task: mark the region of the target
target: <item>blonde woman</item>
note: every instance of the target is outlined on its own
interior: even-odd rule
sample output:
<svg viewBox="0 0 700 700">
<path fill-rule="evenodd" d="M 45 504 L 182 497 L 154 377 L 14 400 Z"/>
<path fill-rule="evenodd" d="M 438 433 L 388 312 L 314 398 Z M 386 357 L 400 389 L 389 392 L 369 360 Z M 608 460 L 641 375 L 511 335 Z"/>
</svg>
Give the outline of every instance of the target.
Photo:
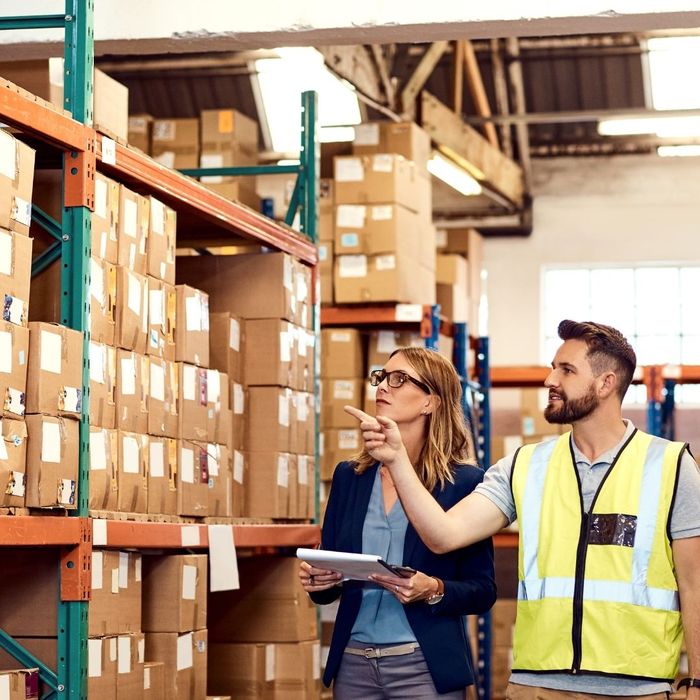
<svg viewBox="0 0 700 700">
<path fill-rule="evenodd" d="M 338 574 L 301 562 L 299 575 L 303 586 L 317 604 L 327 604 L 341 598 L 324 677 L 326 686 L 333 681 L 336 700 L 384 700 L 414 698 L 463 698 L 466 687 L 475 681 L 466 634 L 464 615 L 487 612 L 496 598 L 491 540 L 486 540 L 443 556 L 431 553 L 407 519 L 388 471 L 366 449 L 353 461 L 340 463 L 335 470 L 322 530 L 322 549 L 381 555 L 387 562 L 411 567 L 416 572 L 409 577 L 381 576 L 369 582 L 341 581 Z M 417 475 L 443 509 L 447 510 L 466 496 L 482 481 L 483 473 L 469 458 L 467 432 L 461 406 L 461 386 L 454 366 L 436 352 L 410 347 L 396 350 L 384 368 L 371 373 L 371 383 L 377 387 L 376 414 L 394 420 Z M 349 406 L 347 411 L 361 420 L 366 414 Z"/>
</svg>

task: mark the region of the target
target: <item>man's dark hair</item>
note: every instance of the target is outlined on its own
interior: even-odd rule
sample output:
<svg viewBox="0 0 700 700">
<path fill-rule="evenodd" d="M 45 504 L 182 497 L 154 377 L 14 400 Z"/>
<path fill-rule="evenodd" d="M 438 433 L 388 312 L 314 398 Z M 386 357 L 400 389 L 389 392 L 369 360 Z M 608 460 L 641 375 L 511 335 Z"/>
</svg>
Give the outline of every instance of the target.
<svg viewBox="0 0 700 700">
<path fill-rule="evenodd" d="M 636 355 L 633 349 L 621 332 L 612 327 L 593 322 L 577 322 L 570 320 L 562 320 L 558 327 L 558 335 L 563 340 L 581 340 L 587 345 L 587 358 L 596 377 L 604 371 L 612 370 L 618 375 L 618 395 L 623 398 L 632 380 L 636 364 Z"/>
</svg>

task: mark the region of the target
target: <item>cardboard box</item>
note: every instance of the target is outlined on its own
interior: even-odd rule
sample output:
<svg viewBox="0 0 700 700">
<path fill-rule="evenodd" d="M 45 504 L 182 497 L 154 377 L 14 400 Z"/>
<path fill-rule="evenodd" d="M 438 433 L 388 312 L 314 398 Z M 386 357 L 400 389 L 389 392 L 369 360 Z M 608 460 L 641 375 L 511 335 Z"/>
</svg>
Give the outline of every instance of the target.
<svg viewBox="0 0 700 700">
<path fill-rule="evenodd" d="M 193 684 L 191 697 L 197 700 L 206 700 L 207 694 L 207 684 L 208 680 L 207 676 L 208 664 L 208 631 L 204 629 L 193 632 Z"/>
<path fill-rule="evenodd" d="M 393 253 L 369 256 L 365 255 L 335 255 L 334 292 L 336 303 L 392 302 L 425 305 L 435 303 L 435 272 L 421 265 L 414 252 L 407 248 L 402 248 Z"/>
<path fill-rule="evenodd" d="M 334 180 L 325 178 L 319 180 L 318 229 L 318 240 L 321 242 L 329 242 L 334 240 Z"/>
<path fill-rule="evenodd" d="M 115 345 L 115 309 L 117 290 L 117 274 L 115 265 L 101 260 L 93 256 L 90 262 L 90 332 L 93 341 L 110 345 Z M 53 288 L 53 294 L 56 299 L 55 313 L 42 320 L 52 321 L 60 319 L 60 296 L 57 291 L 61 288 L 59 280 Z M 57 265 L 57 271 L 60 275 L 60 270 Z"/>
<path fill-rule="evenodd" d="M 362 410 L 370 415 L 376 415 L 376 397 L 377 387 L 372 386 L 368 380 L 364 385 L 364 394 L 362 406 Z"/>
<path fill-rule="evenodd" d="M 372 331 L 369 336 L 367 360 L 367 374 L 376 369 L 382 369 L 389 360 L 393 352 L 397 349 L 403 347 L 425 347 L 425 339 L 421 337 L 419 333 L 413 332 L 384 330 Z"/>
<path fill-rule="evenodd" d="M 206 448 L 203 444 L 183 439 L 179 441 L 177 475 L 177 514 L 184 516 L 208 516 L 208 460 Z"/>
<path fill-rule="evenodd" d="M 40 682 L 38 669 L 18 669 L 14 670 L 6 670 L 0 671 L 0 686 L 3 690 L 3 697 L 7 700 L 38 700 L 39 696 L 39 688 Z"/>
<path fill-rule="evenodd" d="M 120 187 L 119 183 L 95 171 L 95 208 L 91 215 L 91 242 L 93 255 L 114 264 L 118 263 L 118 247 L 119 197 Z M 58 183 L 59 211 L 53 214 L 58 220 L 62 206 L 60 198 L 61 192 L 61 180 Z"/>
<path fill-rule="evenodd" d="M 245 205 L 256 211 L 261 211 L 261 201 L 256 191 L 256 179 L 251 177 L 223 178 L 233 181 L 221 182 L 210 182 L 209 179 L 217 179 L 221 176 L 209 176 L 201 179 L 204 186 L 220 195 L 228 201 L 235 201 Z M 232 165 L 233 157 L 223 159 L 222 154 L 210 155 L 206 158 L 202 155 L 202 162 L 207 163 L 206 167 L 228 167 Z"/>
<path fill-rule="evenodd" d="M 291 399 L 290 442 L 290 451 L 300 454 L 311 453 L 315 452 L 314 442 L 315 424 L 315 417 L 314 412 L 315 402 L 313 394 L 305 392 L 299 392 L 293 391 Z"/>
<path fill-rule="evenodd" d="M 258 125 L 256 120 L 252 119 L 233 109 L 223 109 L 221 110 L 204 110 L 200 113 L 201 127 L 201 138 L 202 150 L 223 151 L 237 147 L 251 155 L 257 156 L 258 148 Z"/>
<path fill-rule="evenodd" d="M 130 114 L 128 121 L 128 144 L 132 147 L 137 148 L 149 155 L 151 151 L 151 146 L 153 117 L 148 114 Z"/>
<path fill-rule="evenodd" d="M 152 277 L 158 278 L 171 285 L 175 285 L 175 259 L 177 216 L 175 211 L 151 196 L 149 210 L 150 222 L 146 246 L 147 252 L 147 274 Z"/>
<path fill-rule="evenodd" d="M 208 393 L 207 388 L 208 370 L 185 363 L 176 363 L 178 382 L 178 392 L 177 396 L 178 404 L 178 436 L 184 439 L 206 441 L 208 433 Z"/>
<path fill-rule="evenodd" d="M 166 700 L 165 695 L 165 685 L 164 664 L 161 662 L 149 662 L 144 663 L 144 700 Z"/>
<path fill-rule="evenodd" d="M 293 326 L 289 322 L 276 319 L 260 319 L 258 320 L 246 320 L 244 323 L 247 351 L 244 356 L 244 368 L 243 375 L 246 386 L 266 386 L 297 387 L 297 370 L 296 361 L 297 349 L 296 338 Z M 259 352 L 263 347 L 266 352 Z"/>
<path fill-rule="evenodd" d="M 179 387 L 176 364 L 156 357 L 149 357 L 149 385 L 147 431 L 151 435 L 165 436 L 173 438 L 178 437 L 178 387 Z"/>
<path fill-rule="evenodd" d="M 119 594 L 121 601 L 118 622 L 118 630 L 120 634 L 127 633 L 138 634 L 141 630 L 142 608 L 142 556 L 140 552 L 123 552 L 119 551 L 119 568 L 118 581 L 120 590 Z"/>
<path fill-rule="evenodd" d="M 473 307 L 465 289 L 457 285 L 437 283 L 436 288 L 436 301 L 440 308 L 440 314 L 453 323 L 470 323 L 470 317 Z"/>
<path fill-rule="evenodd" d="M 26 408 L 27 370 L 27 360 L 29 352 L 29 330 L 6 321 L 0 321 L 0 391 L 0 396 L 3 402 L 1 415 L 12 418 L 20 418 L 24 416 Z"/>
<path fill-rule="evenodd" d="M 117 293 L 115 309 L 116 313 L 116 320 L 115 343 L 119 348 L 136 351 L 142 355 L 146 353 L 148 330 L 148 308 L 149 304 L 148 281 L 146 276 L 133 272 L 122 266 L 117 266 Z"/>
<path fill-rule="evenodd" d="M 244 453 L 238 450 L 231 450 L 232 481 L 231 517 L 241 517 L 244 515 L 246 506 L 245 501 L 245 484 L 246 480 L 245 476 L 246 470 L 245 457 Z"/>
<path fill-rule="evenodd" d="M 207 445 L 209 485 L 208 506 L 208 515 L 216 517 L 232 517 L 232 469 L 230 452 L 225 445 L 209 443 Z"/>
<path fill-rule="evenodd" d="M 128 566 L 128 555 L 114 550 L 93 549 L 91 565 L 91 596 L 88 611 L 88 634 L 92 637 L 101 637 L 118 634 L 122 600 L 119 594 L 120 590 L 119 581 L 120 573 L 124 578 L 123 583 L 127 583 L 128 570 L 121 571 L 120 554 L 124 554 L 127 558 L 122 560 Z"/>
<path fill-rule="evenodd" d="M 291 408 L 292 394 L 291 390 L 274 387 L 249 387 L 248 392 L 248 404 L 247 419 L 245 427 L 245 445 L 250 452 L 259 451 L 274 451 L 285 452 L 289 451 L 290 444 Z"/>
<path fill-rule="evenodd" d="M 0 292 L 4 300 L 2 320 L 11 322 L 17 325 L 26 326 L 29 318 L 30 290 L 32 254 L 32 239 L 20 232 L 10 231 L 0 229 Z M 0 208 L 2 205 L 2 180 L 0 176 Z M 0 148 L 2 143 L 0 139 Z"/>
<path fill-rule="evenodd" d="M 315 640 L 318 632 L 316 608 L 302 588 L 298 578 L 298 560 L 291 557 L 274 557 L 261 556 L 239 559 L 240 590 L 210 593 L 208 601 L 209 621 L 209 638 L 212 642 L 293 642 Z"/>
<path fill-rule="evenodd" d="M 122 349 L 118 349 L 116 354 L 117 376 L 115 398 L 117 424 L 120 429 L 132 432 L 146 434 L 148 430 L 148 402 L 150 377 L 149 364 L 149 358 L 142 354 Z"/>
<path fill-rule="evenodd" d="M 189 363 L 202 367 L 208 367 L 209 363 L 209 296 L 200 290 L 186 285 L 176 285 L 176 316 L 177 320 L 175 336 L 176 342 L 176 361 Z"/>
<path fill-rule="evenodd" d="M 209 294 L 210 310 L 214 312 L 229 312 L 246 319 L 276 318 L 294 322 L 298 313 L 295 287 L 293 258 L 288 253 L 274 253 L 219 256 L 195 256 L 178 258 L 177 282 L 195 285 Z"/>
<path fill-rule="evenodd" d="M 508 599 L 500 599 L 496 601 L 492 610 L 492 642 L 493 646 L 508 647 L 512 646 L 513 640 L 513 634 L 516 616 L 516 601 Z"/>
<path fill-rule="evenodd" d="M 206 700 L 206 663 L 208 643 L 206 629 L 195 632 L 186 632 L 180 635 L 171 632 L 146 634 L 146 658 L 160 661 L 164 664 L 165 696 L 168 700 Z"/>
<path fill-rule="evenodd" d="M 149 439 L 149 451 L 147 489 L 147 513 L 153 514 L 177 515 L 177 461 L 178 457 L 177 440 L 172 438 L 155 436 L 151 435 Z"/>
<path fill-rule="evenodd" d="M 148 332 L 146 354 L 153 357 L 158 357 L 170 361 L 175 361 L 176 296 L 175 286 L 153 277 L 148 276 Z"/>
<path fill-rule="evenodd" d="M 438 229 L 436 236 L 436 249 L 442 253 L 447 253 L 458 254 L 468 259 L 473 258 L 480 258 L 482 249 L 482 238 L 480 233 L 476 229 L 468 228 L 461 229 Z"/>
<path fill-rule="evenodd" d="M 25 417 L 28 436 L 27 461 L 27 483 L 26 506 L 38 508 L 62 508 L 73 511 L 77 506 L 77 494 L 79 438 L 79 424 L 77 420 L 40 415 L 30 415 Z"/>
<path fill-rule="evenodd" d="M 319 268 L 320 278 L 320 300 L 322 304 L 332 305 L 334 301 L 333 288 L 333 267 L 334 245 L 333 241 L 321 241 L 318 245 Z"/>
<path fill-rule="evenodd" d="M 317 639 L 313 641 L 285 644 L 275 644 L 275 674 L 273 700 L 305 700 L 312 697 L 318 697 L 321 689 L 320 656 L 320 643 Z"/>
<path fill-rule="evenodd" d="M 155 160 L 168 168 L 176 169 L 195 168 L 199 167 L 198 156 L 200 148 L 199 133 L 199 119 L 169 119 L 165 120 L 157 119 L 153 121 L 152 136 L 152 155 Z"/>
<path fill-rule="evenodd" d="M 230 448 L 241 450 L 244 448 L 246 437 L 246 393 L 243 385 L 233 382 L 231 383 L 230 404 L 232 413 L 231 420 L 231 427 Z"/>
<path fill-rule="evenodd" d="M 360 428 L 356 427 L 345 429 L 324 429 L 321 434 L 321 451 L 320 476 L 321 480 L 331 480 L 336 466 L 340 461 L 345 461 L 359 453 L 363 447 Z"/>
<path fill-rule="evenodd" d="M 87 649 L 88 677 L 88 697 L 98 697 L 105 700 L 116 700 L 117 694 L 117 676 L 118 656 L 117 652 L 118 646 L 116 636 L 103 636 L 88 639 Z"/>
<path fill-rule="evenodd" d="M 118 264 L 132 271 L 143 275 L 147 274 L 147 239 L 149 231 L 150 215 L 150 200 L 127 189 L 124 185 L 120 185 L 120 208 L 118 234 Z"/>
<path fill-rule="evenodd" d="M 145 513 L 147 506 L 147 464 L 149 447 L 147 435 L 118 430 L 118 471 L 117 475 L 118 487 L 118 493 L 117 510 L 121 512 Z"/>
<path fill-rule="evenodd" d="M 116 428 L 115 417 L 116 406 L 115 402 L 116 378 L 116 349 L 112 347 L 91 340 L 89 344 L 90 407 L 90 425 L 107 428 Z"/>
<path fill-rule="evenodd" d="M 245 341 L 244 324 L 240 318 L 227 312 L 210 313 L 209 354 L 209 366 L 227 374 L 232 381 L 241 383 L 243 376 L 243 349 Z"/>
<path fill-rule="evenodd" d="M 167 555 L 146 555 L 143 560 L 143 592 L 142 629 L 147 632 L 184 632 L 205 629 L 207 620 L 207 554 L 169 554 Z"/>
<path fill-rule="evenodd" d="M 0 160 L 3 164 L 0 174 L 0 228 L 19 233 L 27 237 L 31 222 L 31 209 L 34 169 L 35 151 L 4 130 L 0 130 Z M 9 262 L 5 256 L 10 252 L 5 249 L 2 257 L 5 264 Z"/>
<path fill-rule="evenodd" d="M 207 374 L 207 407 L 208 417 L 207 428 L 208 440 L 220 444 L 228 444 L 230 440 L 232 415 L 229 407 L 230 403 L 229 391 L 230 385 L 228 375 L 217 370 L 208 369 Z"/>
<path fill-rule="evenodd" d="M 294 387 L 302 391 L 313 391 L 314 387 L 315 367 L 314 363 L 316 339 L 315 334 L 300 326 L 292 326 L 293 339 L 296 344 L 296 350 L 293 354 L 293 359 L 295 359 L 297 372 Z"/>
<path fill-rule="evenodd" d="M 321 379 L 321 425 L 325 428 L 357 428 L 357 420 L 344 411 L 344 405 L 361 406 L 363 379 Z"/>
<path fill-rule="evenodd" d="M 537 436 L 554 436 L 562 434 L 568 430 L 570 426 L 550 423 L 544 418 L 544 410 L 547 404 L 547 388 L 522 388 L 520 392 L 520 407 L 521 433 L 527 443 L 532 443 Z"/>
<path fill-rule="evenodd" d="M 26 484 L 26 468 L 27 434 L 26 424 L 22 421 L 5 418 L 0 421 L 2 433 L 0 441 L 0 505 L 4 507 L 21 507 L 25 506 Z"/>
<path fill-rule="evenodd" d="M 321 330 L 321 376 L 326 379 L 335 378 L 364 378 L 364 358 L 362 337 L 358 329 L 350 328 L 326 328 Z"/>
<path fill-rule="evenodd" d="M 117 700 L 143 700 L 144 674 L 145 642 L 143 634 L 129 634 L 127 635 L 119 635 L 117 639 Z"/>
<path fill-rule="evenodd" d="M 96 510 L 117 511 L 118 480 L 118 435 L 117 430 L 90 426 L 89 449 L 90 470 L 89 485 L 89 510 Z"/>
<path fill-rule="evenodd" d="M 80 418 L 82 410 L 82 371 L 83 337 L 81 332 L 54 324 L 38 322 L 30 322 L 29 327 L 29 359 L 27 375 L 26 412 L 31 414 L 40 413 L 57 416 Z"/>
<path fill-rule="evenodd" d="M 431 155 L 431 142 L 430 135 L 414 122 L 395 122 L 384 121 L 380 122 L 368 122 L 355 126 L 355 137 L 353 143 L 353 155 L 364 155 L 378 153 L 396 153 L 415 163 L 422 170 L 427 171 L 427 163 Z"/>
<path fill-rule="evenodd" d="M 290 454 L 286 452 L 260 451 L 246 453 L 247 471 L 244 492 L 245 503 L 244 512 L 244 517 L 283 518 L 289 517 L 289 486 L 290 482 L 289 467 Z"/>
<path fill-rule="evenodd" d="M 365 156 L 338 157 L 334 159 L 335 187 L 335 200 L 336 206 L 340 204 L 378 204 L 395 203 L 400 204 L 413 211 L 418 211 L 422 185 L 416 164 L 390 152 Z"/>
<path fill-rule="evenodd" d="M 209 648 L 208 688 L 211 693 L 229 693 L 238 700 L 267 700 L 272 696 L 275 673 L 275 652 L 273 644 L 257 643 L 242 644 L 228 643 L 212 643 Z"/>
</svg>

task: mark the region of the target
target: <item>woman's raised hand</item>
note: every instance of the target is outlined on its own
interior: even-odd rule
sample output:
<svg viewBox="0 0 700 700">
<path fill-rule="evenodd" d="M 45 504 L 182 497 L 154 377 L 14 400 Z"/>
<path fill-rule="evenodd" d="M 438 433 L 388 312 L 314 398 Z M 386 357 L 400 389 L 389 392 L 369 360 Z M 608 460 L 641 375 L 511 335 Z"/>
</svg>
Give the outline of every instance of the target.
<svg viewBox="0 0 700 700">
<path fill-rule="evenodd" d="M 346 404 L 344 411 L 359 421 L 366 449 L 371 456 L 379 462 L 390 468 L 397 458 L 405 454 L 405 448 L 396 422 L 389 418 L 382 416 L 373 417 L 359 409 Z"/>
</svg>

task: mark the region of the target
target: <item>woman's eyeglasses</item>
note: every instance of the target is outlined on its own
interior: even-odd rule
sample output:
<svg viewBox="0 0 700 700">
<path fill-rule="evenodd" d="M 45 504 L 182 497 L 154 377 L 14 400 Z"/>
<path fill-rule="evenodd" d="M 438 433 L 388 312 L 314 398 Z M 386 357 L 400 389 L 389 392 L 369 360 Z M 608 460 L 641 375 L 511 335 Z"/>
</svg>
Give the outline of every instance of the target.
<svg viewBox="0 0 700 700">
<path fill-rule="evenodd" d="M 370 372 L 370 384 L 375 387 L 380 385 L 383 380 L 386 379 L 389 387 L 395 388 L 399 388 L 408 380 L 428 394 L 431 393 L 430 388 L 424 383 L 412 377 L 403 371 L 397 370 L 389 372 L 382 369 Z"/>
</svg>

